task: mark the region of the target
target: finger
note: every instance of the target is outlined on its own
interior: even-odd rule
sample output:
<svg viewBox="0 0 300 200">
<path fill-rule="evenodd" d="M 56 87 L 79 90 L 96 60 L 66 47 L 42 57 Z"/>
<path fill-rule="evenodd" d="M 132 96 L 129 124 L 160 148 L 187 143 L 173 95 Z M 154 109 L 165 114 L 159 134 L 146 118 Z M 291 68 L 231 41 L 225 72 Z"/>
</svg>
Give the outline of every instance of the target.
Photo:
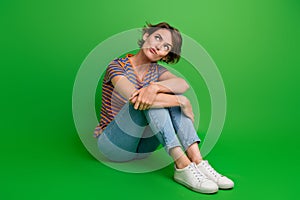
<svg viewBox="0 0 300 200">
<path fill-rule="evenodd" d="M 129 99 L 129 101 L 131 104 L 135 104 L 135 103 L 134 99 Z"/>
<path fill-rule="evenodd" d="M 144 109 L 146 110 L 150 109 L 151 105 L 150 104 Z"/>
<path fill-rule="evenodd" d="M 144 110 L 144 104 L 141 104 L 139 108 L 139 110 Z"/>
<path fill-rule="evenodd" d="M 147 106 L 146 102 L 145 104 L 144 102 L 143 107 L 143 108 L 141 109 L 146 110 Z"/>
<path fill-rule="evenodd" d="M 140 110 L 145 110 L 146 106 L 147 106 L 145 102 L 141 102 L 143 103 L 140 105 Z"/>
<path fill-rule="evenodd" d="M 137 102 L 137 97 L 136 96 L 134 97 L 129 101 L 133 104 L 135 104 L 136 100 Z"/>
<path fill-rule="evenodd" d="M 134 105 L 134 109 L 138 110 L 137 109 L 139 108 L 140 104 L 141 103 L 139 98 L 138 97 Z"/>
<path fill-rule="evenodd" d="M 144 92 L 142 91 L 141 90 L 138 94 L 138 96 L 143 97 L 144 96 Z"/>
<path fill-rule="evenodd" d="M 138 96 L 135 103 L 134 104 L 134 109 L 136 109 L 137 110 L 141 102 L 140 99 L 140 97 Z"/>
<path fill-rule="evenodd" d="M 150 108 L 151 104 L 148 102 L 146 102 L 144 110 L 145 109 L 146 110 Z"/>
<path fill-rule="evenodd" d="M 145 110 L 149 109 L 150 105 L 149 107 L 149 104 L 145 104 L 143 110 Z"/>
<path fill-rule="evenodd" d="M 138 110 L 142 110 L 143 106 L 143 103 L 141 101 L 138 108 Z"/>
<path fill-rule="evenodd" d="M 129 97 L 129 101 L 130 100 L 134 98 L 138 96 L 137 95 Z"/>
<path fill-rule="evenodd" d="M 134 105 L 134 109 L 138 110 L 136 109 L 138 109 L 140 104 L 139 101 L 136 101 Z"/>
<path fill-rule="evenodd" d="M 133 94 L 132 94 L 130 98 L 133 98 L 139 94 L 140 90 L 135 91 Z"/>
</svg>

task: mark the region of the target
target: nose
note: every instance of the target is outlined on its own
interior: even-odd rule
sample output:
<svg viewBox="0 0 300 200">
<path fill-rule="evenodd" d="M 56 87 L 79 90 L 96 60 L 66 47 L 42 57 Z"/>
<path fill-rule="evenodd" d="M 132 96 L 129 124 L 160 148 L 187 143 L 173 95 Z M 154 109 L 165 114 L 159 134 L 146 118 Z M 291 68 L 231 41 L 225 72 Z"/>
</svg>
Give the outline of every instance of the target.
<svg viewBox="0 0 300 200">
<path fill-rule="evenodd" d="M 160 49 L 159 45 L 156 45 L 155 47 L 158 52 Z"/>
<path fill-rule="evenodd" d="M 157 43 L 155 47 L 158 52 L 161 48 L 163 44 L 162 43 L 158 43 L 158 45 Z"/>
</svg>

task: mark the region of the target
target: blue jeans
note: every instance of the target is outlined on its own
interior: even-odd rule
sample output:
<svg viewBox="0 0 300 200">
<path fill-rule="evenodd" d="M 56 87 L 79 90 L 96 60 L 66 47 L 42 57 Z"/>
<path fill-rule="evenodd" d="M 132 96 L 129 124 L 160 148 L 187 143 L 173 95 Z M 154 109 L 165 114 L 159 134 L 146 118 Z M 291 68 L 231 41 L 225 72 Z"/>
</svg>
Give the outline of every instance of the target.
<svg viewBox="0 0 300 200">
<path fill-rule="evenodd" d="M 161 108 L 145 110 L 135 110 L 131 104 L 127 102 L 98 138 L 98 146 L 101 153 L 107 158 L 112 161 L 123 162 L 131 160 L 144 158 L 148 156 L 161 144 L 162 144 L 167 152 L 170 153 L 170 149 L 176 147 L 181 147 L 185 150 L 192 144 L 196 142 L 199 143 L 200 141 L 191 120 L 182 113 L 180 107 Z"/>
</svg>

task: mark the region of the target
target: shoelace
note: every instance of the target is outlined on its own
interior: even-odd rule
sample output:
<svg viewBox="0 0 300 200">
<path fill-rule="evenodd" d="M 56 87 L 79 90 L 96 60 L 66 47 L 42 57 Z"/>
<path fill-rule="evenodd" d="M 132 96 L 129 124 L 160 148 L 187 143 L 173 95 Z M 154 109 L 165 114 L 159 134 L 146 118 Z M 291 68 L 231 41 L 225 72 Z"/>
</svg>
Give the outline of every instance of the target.
<svg viewBox="0 0 300 200">
<path fill-rule="evenodd" d="M 219 178 L 223 176 L 217 172 L 208 162 L 209 161 L 204 160 L 206 161 L 202 161 L 203 163 L 203 165 L 211 174 L 217 178 Z"/>
<path fill-rule="evenodd" d="M 201 182 L 205 180 L 207 180 L 207 178 L 197 167 L 194 163 L 193 164 L 189 166 L 194 175 L 197 179 L 197 180 Z"/>
</svg>

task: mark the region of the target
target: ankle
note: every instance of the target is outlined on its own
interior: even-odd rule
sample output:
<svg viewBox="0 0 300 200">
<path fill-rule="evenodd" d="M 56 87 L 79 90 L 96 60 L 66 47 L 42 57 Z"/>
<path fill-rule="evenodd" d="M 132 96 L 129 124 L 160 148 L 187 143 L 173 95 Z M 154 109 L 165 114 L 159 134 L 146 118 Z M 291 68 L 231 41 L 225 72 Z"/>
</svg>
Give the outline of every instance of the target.
<svg viewBox="0 0 300 200">
<path fill-rule="evenodd" d="M 191 161 L 186 157 L 183 157 L 179 158 L 179 159 L 175 161 L 176 168 L 178 169 L 182 169 L 186 167 L 191 164 Z"/>
<path fill-rule="evenodd" d="M 193 162 L 197 165 L 201 163 L 203 159 L 201 158 L 197 158 L 199 159 L 195 159 L 191 161 Z"/>
<path fill-rule="evenodd" d="M 178 163 L 176 162 L 175 164 L 177 169 L 182 169 L 188 166 L 188 164 L 189 166 L 191 162 L 187 162 L 181 163 L 183 162 Z"/>
<path fill-rule="evenodd" d="M 190 159 L 192 163 L 193 162 L 197 165 L 201 163 L 203 159 L 201 155 L 200 157 L 198 156 L 189 156 L 189 161 Z"/>
</svg>

